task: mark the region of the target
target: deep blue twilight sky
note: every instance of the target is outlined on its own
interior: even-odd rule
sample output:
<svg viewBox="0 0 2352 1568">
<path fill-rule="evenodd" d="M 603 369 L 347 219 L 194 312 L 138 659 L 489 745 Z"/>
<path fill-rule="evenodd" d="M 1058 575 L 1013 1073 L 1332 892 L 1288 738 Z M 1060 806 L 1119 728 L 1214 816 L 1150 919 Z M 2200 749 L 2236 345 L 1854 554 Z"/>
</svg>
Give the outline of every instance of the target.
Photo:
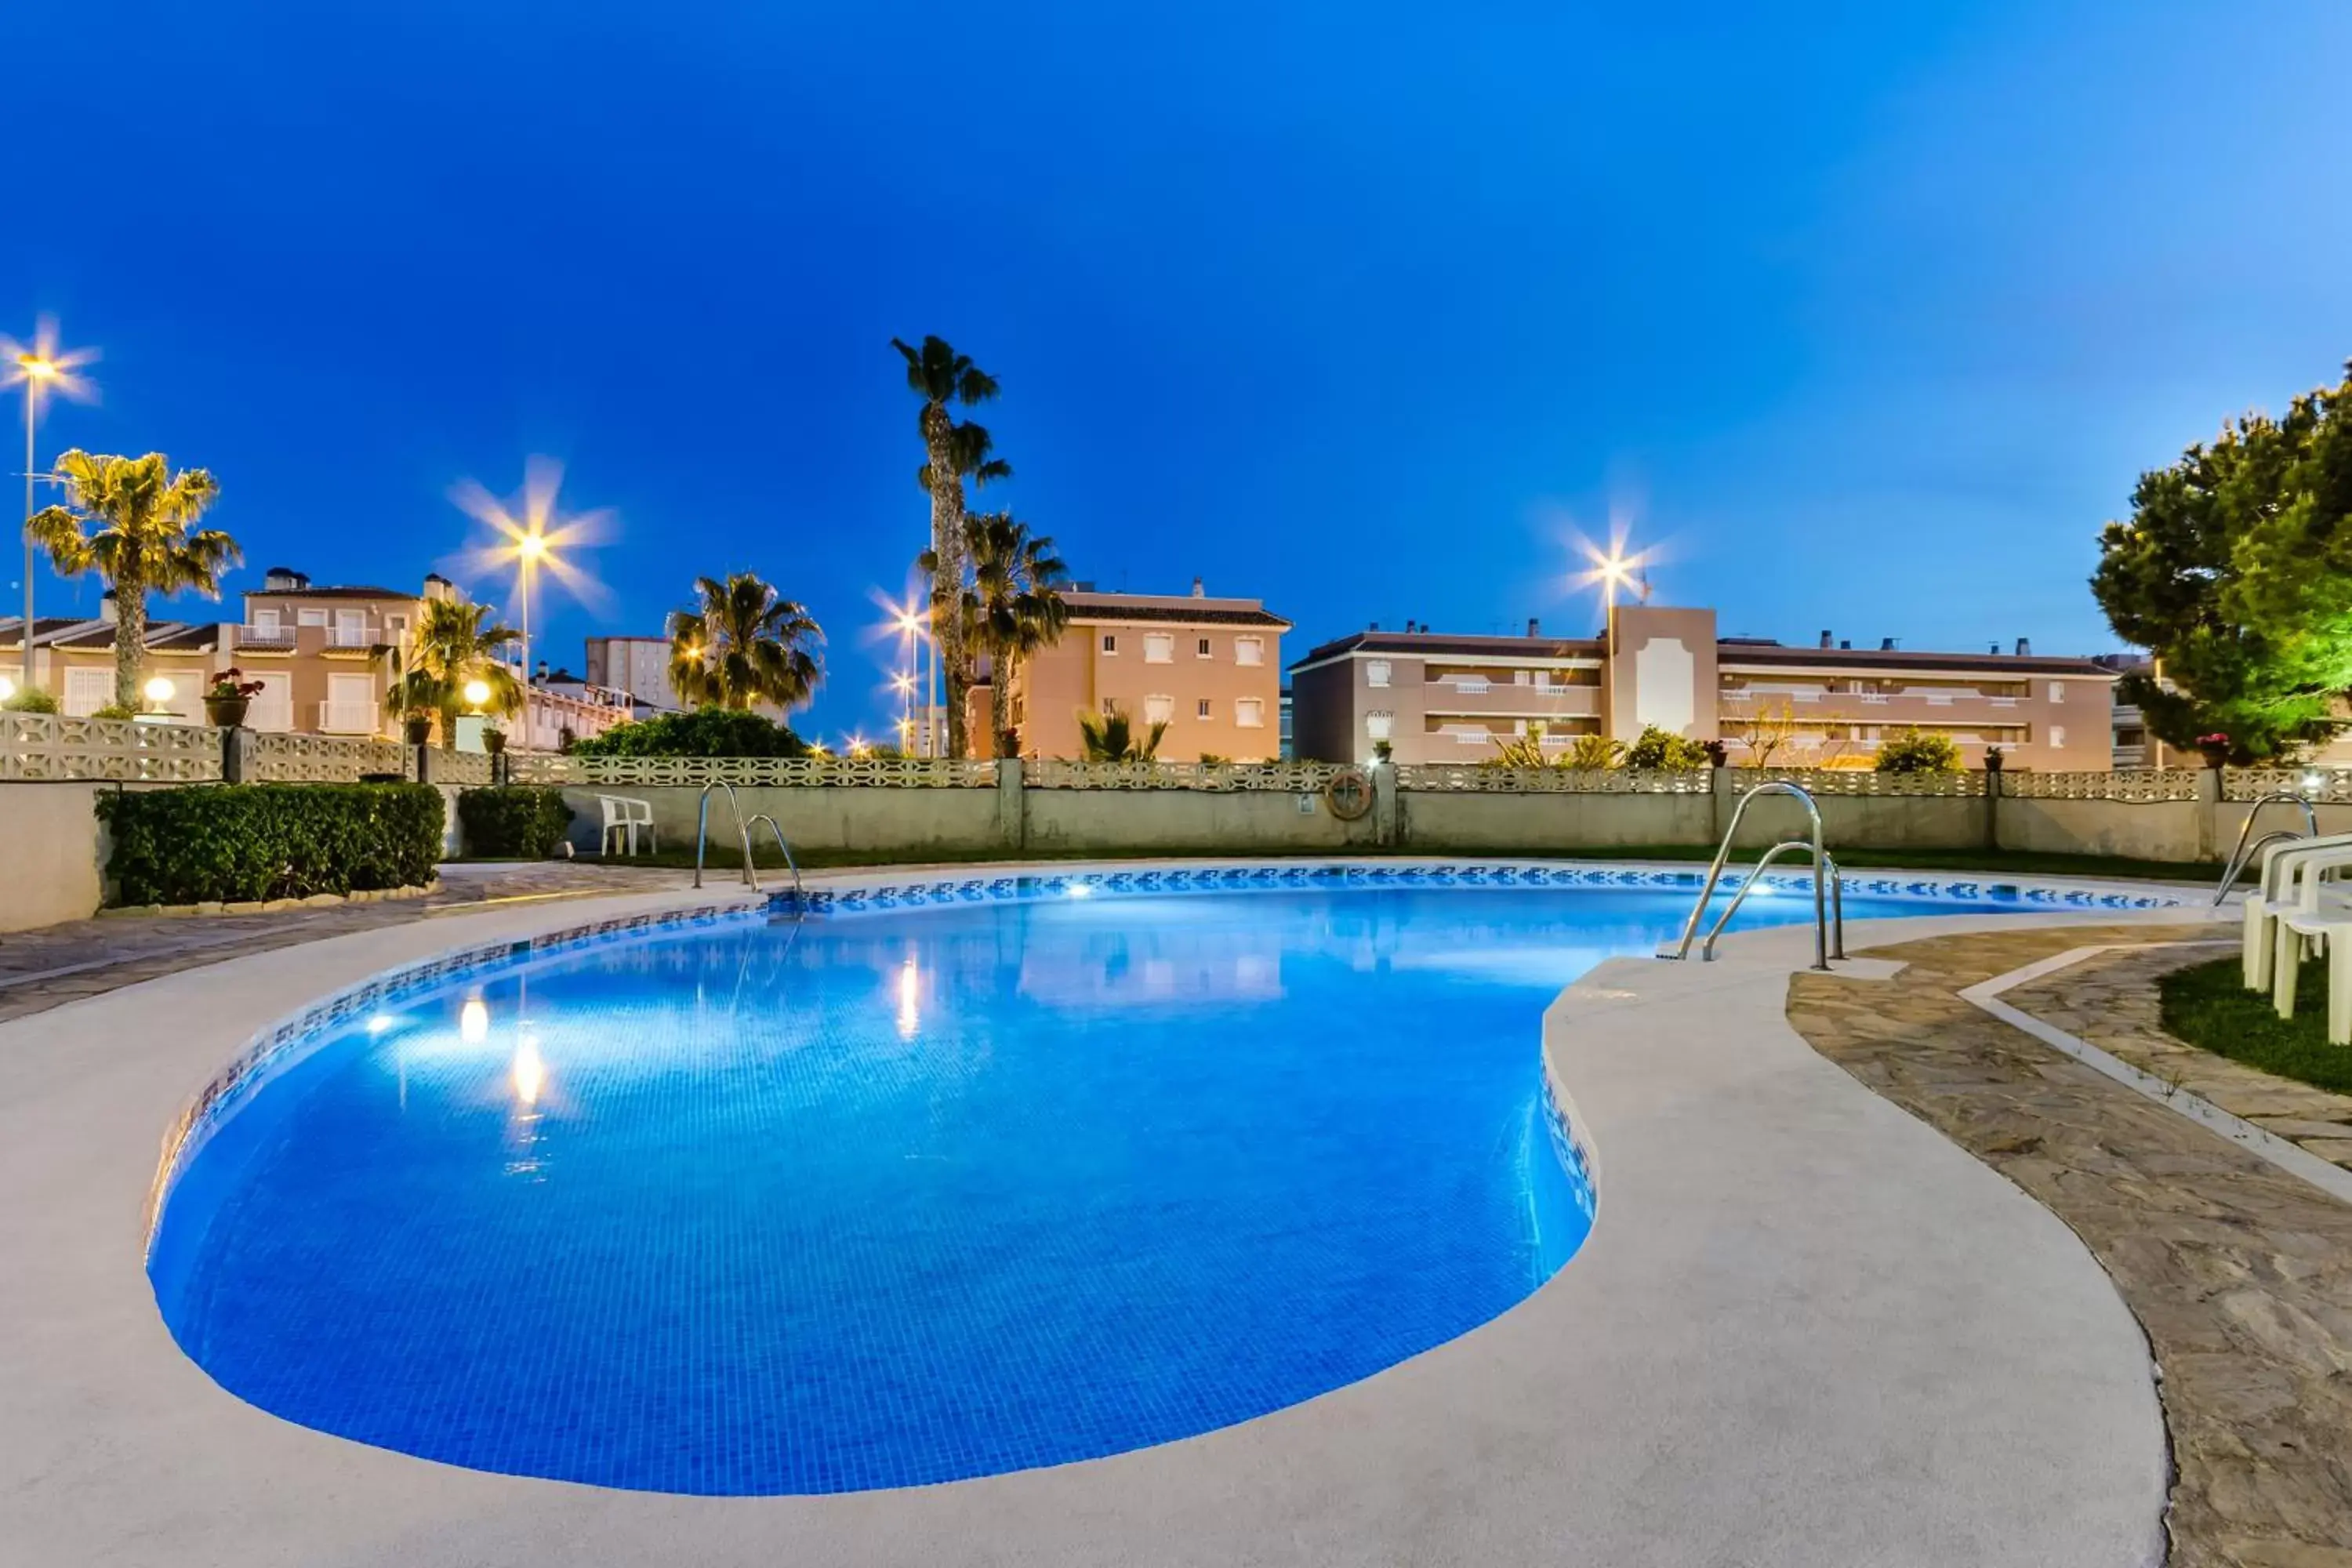
<svg viewBox="0 0 2352 1568">
<path fill-rule="evenodd" d="M 1309 641 L 1412 616 L 1450 630 L 1591 629 L 1593 595 L 1569 588 L 1571 530 L 1662 546 L 1657 596 L 1719 606 L 1726 632 L 1963 647 L 2029 634 L 2044 652 L 2111 646 L 2083 580 L 2134 479 L 2243 406 L 2279 406 L 2352 355 L 2352 168 L 2340 136 L 2352 12 L 2341 0 L 2269 0 L 2253 14 L 2168 0 L 1633 6 L 1563 4 L 856 5 L 636 0 L 14 0 L 0 16 L 0 58 L 49 64 L 13 72 L 0 331 L 56 313 L 68 343 L 101 346 L 102 405 L 54 411 L 40 448 L 151 449 L 213 468 L 249 565 L 406 586 L 478 536 L 446 494 L 464 477 L 509 491 L 535 451 L 567 462 L 566 501 L 616 511 L 616 537 L 589 559 L 614 602 L 542 609 L 539 649 L 574 666 L 592 628 L 654 631 L 697 573 L 751 567 L 810 603 L 834 637 L 818 729 L 875 725 L 886 650 L 860 637 L 924 541 L 912 406 L 887 339 L 940 331 L 1001 377 L 1005 396 L 983 416 L 1020 473 L 1003 495 L 1102 586 L 1260 594 Z M 97 590 L 42 581 L 47 609 L 90 608 Z"/>
</svg>

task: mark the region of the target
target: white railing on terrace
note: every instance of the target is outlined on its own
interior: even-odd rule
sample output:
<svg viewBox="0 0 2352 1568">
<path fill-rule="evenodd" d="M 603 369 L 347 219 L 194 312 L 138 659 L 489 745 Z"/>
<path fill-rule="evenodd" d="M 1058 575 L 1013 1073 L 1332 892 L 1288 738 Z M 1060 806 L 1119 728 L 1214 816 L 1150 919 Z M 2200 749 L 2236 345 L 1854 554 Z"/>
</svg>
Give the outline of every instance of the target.
<svg viewBox="0 0 2352 1568">
<path fill-rule="evenodd" d="M 331 626 L 326 628 L 325 647 L 331 648 L 362 648 L 373 647 L 378 639 L 378 635 L 364 626 L 354 627 L 340 626 Z"/>
<path fill-rule="evenodd" d="M 367 774 L 415 775 L 409 749 L 404 743 L 365 737 L 262 732 L 252 735 L 242 774 L 247 782 L 355 782 Z"/>
<path fill-rule="evenodd" d="M 295 628 L 290 626 L 268 626 L 247 623 L 237 627 L 237 640 L 239 644 L 289 645 L 295 641 Z"/>
<path fill-rule="evenodd" d="M 335 701 L 329 699 L 316 703 L 316 726 L 320 732 L 335 735 L 373 735 L 379 731 L 381 722 L 376 704 L 373 702 Z"/>
<path fill-rule="evenodd" d="M 815 757 L 812 758 L 582 757 L 558 753 L 509 752 L 509 776 L 515 784 L 677 785 L 698 786 L 714 782 L 734 784 L 872 787 L 984 787 L 995 784 L 996 763 L 982 760 Z"/>
<path fill-rule="evenodd" d="M 205 782 L 223 777 L 223 732 L 206 726 L 135 723 L 131 721 L 0 711 L 0 781 L 148 781 Z"/>
<path fill-rule="evenodd" d="M 1179 790 L 1218 792 L 1307 793 L 1322 790 L 1344 767 L 1340 763 L 1298 761 L 1245 763 L 1099 763 L 1045 759 L 1024 763 L 1024 784 L 1032 787 L 1054 789 Z"/>
</svg>

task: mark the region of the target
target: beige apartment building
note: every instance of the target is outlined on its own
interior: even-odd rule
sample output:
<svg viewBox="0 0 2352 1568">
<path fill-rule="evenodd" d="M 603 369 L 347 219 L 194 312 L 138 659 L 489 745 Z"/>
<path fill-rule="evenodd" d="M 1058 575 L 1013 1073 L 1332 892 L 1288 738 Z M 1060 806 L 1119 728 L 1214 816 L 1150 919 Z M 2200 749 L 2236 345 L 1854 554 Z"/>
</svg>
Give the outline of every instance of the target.
<svg viewBox="0 0 2352 1568">
<path fill-rule="evenodd" d="M 304 574 L 278 566 L 266 573 L 262 588 L 243 594 L 243 620 L 233 623 L 150 621 L 141 687 L 161 676 L 173 689 L 159 705 L 142 695 L 142 710 L 202 722 L 204 691 L 216 674 L 232 667 L 262 688 L 249 706 L 246 725 L 261 731 L 397 738 L 398 725 L 386 699 L 393 678 L 392 650 L 408 651 L 427 602 L 465 596 L 447 579 L 429 574 L 416 595 L 368 585 L 313 585 Z M 110 594 L 98 619 L 39 619 L 34 639 L 36 682 L 58 696 L 64 714 L 84 718 L 113 701 L 115 618 Z M 519 748 L 554 750 L 564 730 L 581 736 L 595 734 L 630 716 L 617 694 L 533 690 L 525 714 L 509 721 L 510 742 Z M 21 617 L 0 623 L 0 666 L 13 681 L 19 660 Z"/>
<path fill-rule="evenodd" d="M 1712 609 L 1620 605 L 1612 632 L 1590 638 L 1547 638 L 1534 621 L 1524 637 L 1458 637 L 1413 628 L 1398 634 L 1371 629 L 1318 647 L 1290 668 L 1295 747 L 1299 757 L 1368 762 L 1384 740 L 1399 763 L 1478 762 L 1512 739 L 1539 733 L 1544 749 L 1557 753 L 1580 735 L 1606 733 L 1628 742 L 1651 725 L 1690 739 L 1723 741 L 1735 765 L 1752 764 L 1767 747 L 1774 766 L 1866 766 L 1882 739 L 1908 728 L 1951 737 L 1968 765 L 1979 767 L 1989 746 L 2001 746 L 2008 767 L 2097 772 L 2112 766 L 2112 672 L 2089 659 L 2036 657 L 2021 640 L 2013 653 L 1917 653 L 1891 645 L 1858 649 L 1826 634 L 1811 648 L 1757 638 L 1720 638 Z"/>
<path fill-rule="evenodd" d="M 1234 761 L 1268 761 L 1280 755 L 1281 637 L 1292 625 L 1254 599 L 1208 596 L 1198 578 L 1189 596 L 1101 593 L 1083 584 L 1064 592 L 1070 622 L 1059 642 L 1022 661 L 1013 696 L 1013 716 L 1025 756 L 1066 757 L 1083 755 L 1077 716 L 1082 711 L 1125 712 L 1139 729 L 1163 721 L 1169 726 L 1156 755 L 1166 761 L 1194 761 L 1206 754 Z M 986 749 L 986 694 L 983 687 L 972 710 L 982 717 L 971 727 L 974 751 Z"/>
</svg>

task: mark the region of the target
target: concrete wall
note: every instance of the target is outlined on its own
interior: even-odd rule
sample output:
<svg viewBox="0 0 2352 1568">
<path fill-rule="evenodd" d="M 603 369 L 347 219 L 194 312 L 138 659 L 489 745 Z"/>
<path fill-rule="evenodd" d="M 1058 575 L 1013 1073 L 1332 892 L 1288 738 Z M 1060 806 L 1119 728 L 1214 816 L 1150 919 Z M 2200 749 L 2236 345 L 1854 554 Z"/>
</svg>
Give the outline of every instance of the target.
<svg viewBox="0 0 2352 1568">
<path fill-rule="evenodd" d="M 11 783 L 0 784 L 0 855 L 5 855 L 5 871 L 0 871 L 0 931 L 20 931 L 91 916 L 101 903 L 104 846 L 94 806 L 97 794 L 114 785 L 85 783 Z"/>
<path fill-rule="evenodd" d="M 1714 801 L 1708 795 L 1637 795 L 1457 793 L 1407 791 L 1399 793 L 1400 847 L 1419 850 L 1492 850 L 1525 853 L 1566 852 L 1580 847 L 1650 847 L 1715 844 Z"/>
<path fill-rule="evenodd" d="M 899 853 L 924 850 L 976 854 L 1005 847 L 999 825 L 999 790 L 987 788 L 915 788 L 744 785 L 733 792 L 746 820 L 761 813 L 772 815 L 795 850 Z M 593 853 L 599 845 L 603 811 L 598 796 L 607 795 L 649 802 L 653 809 L 657 845 L 664 849 L 693 847 L 701 791 L 694 786 L 575 785 L 562 791 L 573 816 L 570 837 L 577 849 Z M 713 792 L 709 826 L 713 842 L 728 842 L 735 827 L 724 795 Z"/>
</svg>

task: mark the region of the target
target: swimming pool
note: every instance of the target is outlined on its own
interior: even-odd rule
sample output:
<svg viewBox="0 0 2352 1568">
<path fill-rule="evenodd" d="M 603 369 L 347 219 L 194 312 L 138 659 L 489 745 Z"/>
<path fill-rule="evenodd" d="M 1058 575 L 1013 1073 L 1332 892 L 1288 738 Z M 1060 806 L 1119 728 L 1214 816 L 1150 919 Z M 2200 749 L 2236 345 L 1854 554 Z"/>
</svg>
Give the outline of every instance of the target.
<svg viewBox="0 0 2352 1568">
<path fill-rule="evenodd" d="M 1537 1026 L 1558 989 L 1606 955 L 1649 951 L 1685 911 L 1689 892 L 1671 888 L 1370 884 L 1310 877 L 1256 890 L 1101 896 L 1086 879 L 855 917 L 736 918 L 604 941 L 396 990 L 278 1053 L 260 1087 L 226 1098 L 187 1144 L 150 1248 L 156 1299 L 178 1343 L 226 1389 L 289 1420 L 361 1441 L 481 1469 L 686 1494 L 817 1493 L 940 1481 L 1108 1455 L 1229 1426 L 1368 1376 L 1487 1321 L 1535 1290 L 1572 1255 L 1591 1225 L 1594 1195 L 1543 1088 Z M 1849 918 L 2018 908 L 1973 887 L 1962 898 L 1849 899 Z M 1805 919 L 1809 900 L 1752 900 L 1742 925 Z"/>
</svg>

